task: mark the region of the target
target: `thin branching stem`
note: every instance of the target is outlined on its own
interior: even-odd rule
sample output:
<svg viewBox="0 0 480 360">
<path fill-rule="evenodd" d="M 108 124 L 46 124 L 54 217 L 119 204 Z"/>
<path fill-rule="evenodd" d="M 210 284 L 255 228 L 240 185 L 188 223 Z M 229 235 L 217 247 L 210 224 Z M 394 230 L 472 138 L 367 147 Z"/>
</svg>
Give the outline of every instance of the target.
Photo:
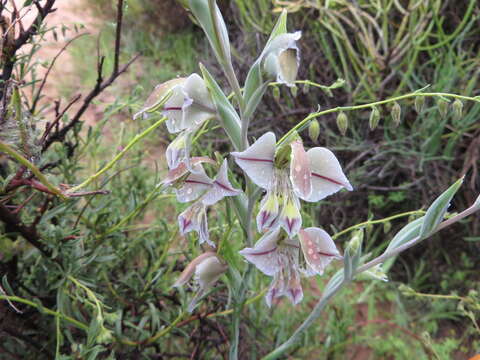
<svg viewBox="0 0 480 360">
<path fill-rule="evenodd" d="M 373 107 L 390 103 L 410 98 L 421 97 L 437 97 L 450 98 L 469 101 L 472 101 L 480 103 L 480 96 L 473 97 L 441 92 L 415 92 L 407 94 L 387 99 L 365 104 L 353 106 L 342 106 L 312 113 L 304 119 L 298 123 L 283 136 L 277 143 L 277 145 L 281 145 L 295 132 L 301 129 L 314 119 L 327 114 L 340 112 L 343 111 L 350 111 L 373 108 Z"/>
</svg>

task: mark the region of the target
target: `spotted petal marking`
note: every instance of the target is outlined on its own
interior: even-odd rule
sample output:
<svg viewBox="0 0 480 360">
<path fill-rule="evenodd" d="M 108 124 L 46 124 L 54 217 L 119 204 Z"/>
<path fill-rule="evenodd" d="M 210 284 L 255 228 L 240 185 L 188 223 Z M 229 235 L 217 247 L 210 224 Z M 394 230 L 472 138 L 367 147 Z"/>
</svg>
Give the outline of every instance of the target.
<svg viewBox="0 0 480 360">
<path fill-rule="evenodd" d="M 312 228 L 302 229 L 298 233 L 303 253 L 307 263 L 312 271 L 319 274 L 323 274 L 325 267 L 333 260 L 342 258 L 335 245 L 331 237 L 322 229 L 311 227 Z"/>
<path fill-rule="evenodd" d="M 295 140 L 290 145 L 292 150 L 291 157 L 290 173 L 290 177 L 294 190 L 300 198 L 307 198 L 311 195 L 312 189 L 312 184 L 310 166 L 310 162 L 306 152 L 305 151 L 301 140 Z"/>
</svg>

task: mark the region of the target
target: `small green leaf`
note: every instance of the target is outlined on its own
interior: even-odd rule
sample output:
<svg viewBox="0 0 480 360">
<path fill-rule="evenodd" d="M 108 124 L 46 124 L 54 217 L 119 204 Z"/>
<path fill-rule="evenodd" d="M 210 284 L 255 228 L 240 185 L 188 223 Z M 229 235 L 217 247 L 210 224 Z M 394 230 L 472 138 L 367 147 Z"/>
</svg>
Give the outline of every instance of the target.
<svg viewBox="0 0 480 360">
<path fill-rule="evenodd" d="M 424 216 L 411 222 L 401 229 L 394 237 L 390 242 L 385 252 L 392 250 L 413 239 L 420 234 L 420 230 L 424 220 Z"/>
<path fill-rule="evenodd" d="M 436 199 L 428 209 L 423 222 L 419 237 L 426 238 L 432 234 L 443 219 L 451 200 L 462 184 L 464 179 L 463 177 L 458 180 Z"/>
</svg>

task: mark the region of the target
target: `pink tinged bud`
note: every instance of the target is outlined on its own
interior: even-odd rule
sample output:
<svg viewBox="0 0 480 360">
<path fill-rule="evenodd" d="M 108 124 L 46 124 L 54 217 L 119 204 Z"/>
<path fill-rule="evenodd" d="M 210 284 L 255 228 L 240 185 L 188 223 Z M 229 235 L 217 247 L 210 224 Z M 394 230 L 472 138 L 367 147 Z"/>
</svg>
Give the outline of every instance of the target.
<svg viewBox="0 0 480 360">
<path fill-rule="evenodd" d="M 207 218 L 206 209 L 205 205 L 201 202 L 196 202 L 189 207 L 183 212 L 179 215 L 178 219 L 179 227 L 181 235 L 185 235 L 192 231 L 196 231 L 199 235 L 199 244 L 206 242 L 213 247 L 215 247 L 215 245 L 209 238 Z"/>
<path fill-rule="evenodd" d="M 203 261 L 208 258 L 210 257 L 214 257 L 215 256 L 215 252 L 207 252 L 202 254 L 197 257 L 191 262 L 190 262 L 180 275 L 173 285 L 173 287 L 178 287 L 182 286 L 188 282 L 191 278 L 195 272 L 196 267 Z"/>
<path fill-rule="evenodd" d="M 279 212 L 279 205 L 278 198 L 273 190 L 269 190 L 262 200 L 260 206 L 260 210 L 257 216 L 257 227 L 259 232 L 264 232 L 272 228 L 278 216 Z"/>
<path fill-rule="evenodd" d="M 177 78 L 168 81 L 164 83 L 157 85 L 154 90 L 148 98 L 141 110 L 134 115 L 134 120 L 141 116 L 147 117 L 148 113 L 161 109 L 157 109 L 158 105 L 162 103 L 165 99 L 165 97 L 169 94 L 170 90 L 176 86 L 185 82 L 186 78 Z"/>
<path fill-rule="evenodd" d="M 290 238 L 296 235 L 300 229 L 302 224 L 302 220 L 300 212 L 300 207 L 298 199 L 293 195 L 287 195 L 285 198 L 282 210 L 279 219 L 280 226 L 287 232 Z"/>
<path fill-rule="evenodd" d="M 208 177 L 203 169 L 203 168 L 200 164 L 193 166 L 194 172 L 190 173 L 190 175 L 185 179 L 184 184 L 180 189 L 176 190 L 176 195 L 178 201 L 183 203 L 192 201 L 198 198 L 207 191 L 213 186 L 213 181 Z"/>
<path fill-rule="evenodd" d="M 246 248 L 238 252 L 248 261 L 254 265 L 265 274 L 269 276 L 273 276 L 278 272 L 280 268 L 277 240 L 279 233 L 279 229 L 276 229 L 267 233 L 260 238 L 253 248 Z"/>
<path fill-rule="evenodd" d="M 322 229 L 312 227 L 310 228 L 299 230 L 299 238 L 303 254 L 309 267 L 308 272 L 312 272 L 322 275 L 325 268 L 333 259 L 341 259 L 342 257 L 338 251 L 331 237 Z"/>
<path fill-rule="evenodd" d="M 312 191 L 309 197 L 301 197 L 304 201 L 314 202 L 318 201 L 344 188 L 350 191 L 354 189 L 353 188 L 344 174 L 340 164 L 334 154 L 329 150 L 325 148 L 316 147 L 309 150 L 307 153 L 310 163 L 312 187 Z"/>
<path fill-rule="evenodd" d="M 198 301 L 215 283 L 220 277 L 220 276 L 226 272 L 227 268 L 226 264 L 223 264 L 213 252 L 209 252 L 202 254 L 196 258 L 187 266 L 173 286 L 178 287 L 183 285 L 189 281 L 194 274 L 195 276 L 195 280 L 199 286 L 199 290 L 190 303 L 188 307 L 189 312 L 193 311 Z"/>
<path fill-rule="evenodd" d="M 232 152 L 231 155 L 234 156 L 236 162 L 253 182 L 264 189 L 269 189 L 272 182 L 274 171 L 274 166 L 273 162 L 275 153 L 276 139 L 274 132 L 267 132 L 258 139 L 248 148 L 242 152 Z"/>
<path fill-rule="evenodd" d="M 174 183 L 174 182 L 182 177 L 190 171 L 185 161 L 181 163 L 175 168 L 170 170 L 165 179 L 161 181 L 164 185 L 168 186 Z M 215 161 L 207 157 L 194 157 L 190 159 L 190 163 L 193 169 L 196 169 L 195 165 L 205 163 L 215 164 Z"/>
<path fill-rule="evenodd" d="M 295 192 L 302 198 L 308 198 L 311 194 L 312 190 L 312 186 L 310 166 L 310 162 L 306 152 L 305 151 L 301 140 L 298 139 L 292 142 L 291 145 L 292 152 L 291 153 L 290 176 L 291 181 Z"/>
<path fill-rule="evenodd" d="M 228 178 L 228 163 L 226 159 L 225 159 L 222 164 L 218 173 L 216 177 L 213 181 L 210 189 L 201 200 L 206 205 L 212 205 L 219 201 L 225 197 L 230 196 L 236 196 L 240 194 L 242 190 L 234 189 Z"/>
<path fill-rule="evenodd" d="M 214 256 L 205 258 L 202 262 L 197 265 L 195 272 L 195 279 L 198 283 L 201 289 L 205 290 L 209 288 L 218 280 L 221 275 L 225 273 L 227 269 L 227 265 L 220 262 L 217 256 Z"/>
</svg>

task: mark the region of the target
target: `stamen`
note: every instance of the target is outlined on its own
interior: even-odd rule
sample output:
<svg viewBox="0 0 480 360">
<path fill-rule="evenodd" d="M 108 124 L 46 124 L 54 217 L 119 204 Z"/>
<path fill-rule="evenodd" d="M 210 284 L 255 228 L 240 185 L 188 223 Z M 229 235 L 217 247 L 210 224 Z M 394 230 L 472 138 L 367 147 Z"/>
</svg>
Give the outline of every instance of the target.
<svg viewBox="0 0 480 360">
<path fill-rule="evenodd" d="M 182 107 L 166 107 L 165 106 L 164 111 L 181 111 L 182 109 Z"/>
<path fill-rule="evenodd" d="M 316 173 L 312 172 L 311 175 L 333 183 L 337 185 L 342 186 L 344 187 L 345 185 L 333 179 Z"/>
</svg>

